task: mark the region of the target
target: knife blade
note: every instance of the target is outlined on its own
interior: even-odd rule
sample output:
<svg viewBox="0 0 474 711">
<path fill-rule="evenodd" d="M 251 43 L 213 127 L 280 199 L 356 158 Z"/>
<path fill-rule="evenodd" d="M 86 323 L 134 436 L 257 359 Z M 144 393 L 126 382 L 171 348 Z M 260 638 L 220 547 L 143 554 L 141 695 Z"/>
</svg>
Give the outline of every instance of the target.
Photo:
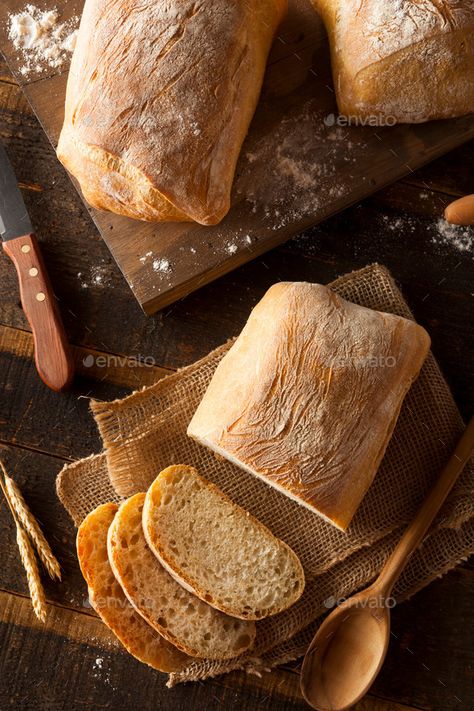
<svg viewBox="0 0 474 711">
<path fill-rule="evenodd" d="M 3 249 L 15 265 L 18 277 L 22 307 L 31 327 L 33 333 L 36 367 L 43 382 L 56 392 L 66 388 L 72 380 L 74 371 L 73 360 L 51 284 L 31 222 L 19 188 L 16 176 L 3 146 L 0 141 L 0 232 L 3 242 Z"/>
<path fill-rule="evenodd" d="M 31 223 L 23 198 L 17 184 L 17 180 L 3 145 L 0 142 L 0 233 L 4 241 L 34 232 Z"/>
</svg>

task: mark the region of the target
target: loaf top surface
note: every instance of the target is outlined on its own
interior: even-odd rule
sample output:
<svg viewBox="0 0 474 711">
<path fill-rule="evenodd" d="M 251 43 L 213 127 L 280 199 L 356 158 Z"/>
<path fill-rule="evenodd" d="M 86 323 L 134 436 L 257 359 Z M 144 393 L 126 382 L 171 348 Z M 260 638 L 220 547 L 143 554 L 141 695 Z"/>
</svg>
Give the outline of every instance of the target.
<svg viewBox="0 0 474 711">
<path fill-rule="evenodd" d="M 474 29 L 474 3 L 468 0 L 382 0 L 312 0 L 315 6 L 323 12 L 335 40 L 335 51 L 346 55 L 350 61 L 353 74 L 380 60 L 431 37 L 460 30 Z"/>
<path fill-rule="evenodd" d="M 215 486 L 200 476 L 194 468 L 182 465 L 174 465 L 161 472 L 148 490 L 143 513 L 143 526 L 147 542 L 169 572 L 182 584 L 214 607 L 239 618 L 256 620 L 282 612 L 298 600 L 304 589 L 304 572 L 298 557 L 285 543 L 277 538 L 260 522 L 232 501 Z"/>
<path fill-rule="evenodd" d="M 108 554 L 113 572 L 131 603 L 147 622 L 178 648 L 194 657 L 214 659 L 228 659 L 237 656 L 252 647 L 256 632 L 254 623 L 233 618 L 215 609 L 185 589 L 166 571 L 147 545 L 142 526 L 142 514 L 146 495 L 140 492 L 122 503 L 109 529 L 108 538 Z"/>
<path fill-rule="evenodd" d="M 240 336 L 219 364 L 208 388 L 188 428 L 188 434 L 308 506 L 339 527 L 345 529 L 372 480 L 383 455 L 405 395 L 428 353 L 430 340 L 425 330 L 413 322 L 395 315 L 374 311 L 344 300 L 324 286 L 305 283 L 280 283 L 272 286 L 254 309 Z"/>
<path fill-rule="evenodd" d="M 90 600 L 93 607 L 107 626 L 112 630 L 123 645 L 134 657 L 160 671 L 169 672 L 178 671 L 190 663 L 190 658 L 173 646 L 144 621 L 129 603 L 114 575 L 109 563 L 107 551 L 107 534 L 118 508 L 116 504 L 109 503 L 100 506 L 89 514 L 78 529 L 77 540 L 77 549 L 80 566 L 88 586 Z"/>
<path fill-rule="evenodd" d="M 258 98 L 268 52 L 276 28 L 286 8 L 287 0 L 236 0 L 170 0 L 164 3 L 153 0 L 112 0 L 108 2 L 86 0 L 68 81 L 65 117 L 61 159 L 67 166 L 76 162 L 64 152 L 81 151 L 87 146 L 104 151 L 93 160 L 100 160 L 104 172 L 101 187 L 105 195 L 115 189 L 109 174 L 111 170 L 117 170 L 133 184 L 144 176 L 178 211 L 203 224 L 212 224 L 220 220 L 229 208 L 230 192 L 236 161 Z M 67 134 L 74 135 L 74 142 L 67 143 Z"/>
</svg>

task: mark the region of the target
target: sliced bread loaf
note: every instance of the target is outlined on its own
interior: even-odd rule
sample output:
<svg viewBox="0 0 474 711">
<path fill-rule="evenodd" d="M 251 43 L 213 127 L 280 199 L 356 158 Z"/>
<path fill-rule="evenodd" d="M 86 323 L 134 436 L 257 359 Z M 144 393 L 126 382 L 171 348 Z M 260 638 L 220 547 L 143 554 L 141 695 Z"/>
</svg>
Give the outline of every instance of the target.
<svg viewBox="0 0 474 711">
<path fill-rule="evenodd" d="M 216 610 L 180 586 L 163 567 L 147 545 L 142 528 L 142 516 L 145 494 L 136 494 L 122 504 L 115 516 L 108 533 L 108 555 L 112 570 L 130 602 L 147 622 L 177 647 L 191 656 L 213 659 L 228 659 L 239 655 L 252 646 L 256 632 L 254 623 L 236 619 Z"/>
<path fill-rule="evenodd" d="M 92 606 L 107 626 L 112 630 L 123 645 L 134 657 L 154 668 L 164 672 L 173 672 L 182 669 L 190 662 L 190 658 L 165 639 L 154 629 L 148 625 L 130 604 L 114 576 L 108 560 L 107 549 L 107 533 L 118 507 L 111 502 L 100 506 L 88 515 L 79 528 L 77 536 L 77 549 L 80 566 L 89 590 L 89 598 Z"/>
<path fill-rule="evenodd" d="M 143 513 L 143 527 L 148 544 L 167 570 L 185 587 L 217 609 L 242 619 L 257 620 L 283 611 L 297 601 L 303 592 L 305 582 L 303 568 L 296 554 L 283 542 L 277 538 L 260 522 L 232 501 L 215 486 L 201 477 L 194 468 L 182 465 L 175 465 L 163 470 L 148 490 Z"/>
</svg>

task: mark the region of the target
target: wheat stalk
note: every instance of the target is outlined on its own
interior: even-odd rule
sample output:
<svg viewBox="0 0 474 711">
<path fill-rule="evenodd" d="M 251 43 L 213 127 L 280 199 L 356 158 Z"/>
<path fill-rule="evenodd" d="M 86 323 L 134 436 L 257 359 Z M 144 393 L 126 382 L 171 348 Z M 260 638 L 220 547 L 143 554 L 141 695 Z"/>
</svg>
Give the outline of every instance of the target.
<svg viewBox="0 0 474 711">
<path fill-rule="evenodd" d="M 33 547 L 31 545 L 27 535 L 16 520 L 16 537 L 22 563 L 25 569 L 34 612 L 39 620 L 44 623 L 46 618 L 47 607 L 44 592 L 39 575 L 38 568 Z"/>
<path fill-rule="evenodd" d="M 5 489 L 3 486 L 5 496 L 10 506 L 14 511 L 24 529 L 29 536 L 36 550 L 41 561 L 52 579 L 56 578 L 61 581 L 60 566 L 49 545 L 37 521 L 26 503 L 18 486 L 8 475 L 2 462 L 0 459 L 0 465 L 4 475 Z"/>
</svg>

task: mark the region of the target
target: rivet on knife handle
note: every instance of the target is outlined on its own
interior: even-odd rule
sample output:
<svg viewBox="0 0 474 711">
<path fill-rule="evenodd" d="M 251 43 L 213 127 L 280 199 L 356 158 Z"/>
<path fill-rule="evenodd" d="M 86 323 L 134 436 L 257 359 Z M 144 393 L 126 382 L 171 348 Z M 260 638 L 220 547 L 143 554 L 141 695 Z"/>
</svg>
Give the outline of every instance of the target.
<svg viewBox="0 0 474 711">
<path fill-rule="evenodd" d="M 22 306 L 33 332 L 35 351 L 35 362 L 39 375 L 46 385 L 56 391 L 61 391 L 71 383 L 74 372 L 73 360 L 51 286 L 35 235 L 31 233 L 3 242 L 3 249 L 15 264 L 19 281 Z"/>
</svg>

